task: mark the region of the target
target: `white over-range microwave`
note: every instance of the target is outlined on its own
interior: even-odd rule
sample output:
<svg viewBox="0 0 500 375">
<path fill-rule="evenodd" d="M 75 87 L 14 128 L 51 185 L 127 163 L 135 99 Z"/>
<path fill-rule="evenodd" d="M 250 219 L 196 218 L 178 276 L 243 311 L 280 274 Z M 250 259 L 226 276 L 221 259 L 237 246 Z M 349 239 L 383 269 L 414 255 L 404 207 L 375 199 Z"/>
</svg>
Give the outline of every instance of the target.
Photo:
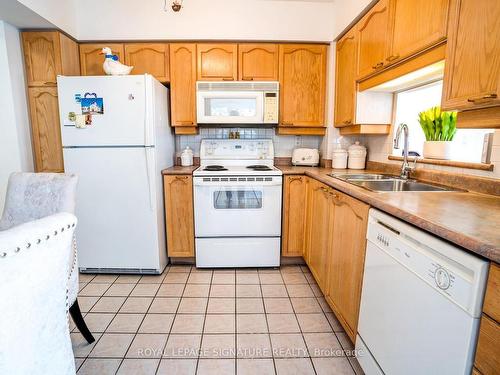
<svg viewBox="0 0 500 375">
<path fill-rule="evenodd" d="M 254 82 L 242 82 L 238 81 L 228 82 L 218 82 L 198 81 L 196 86 L 197 108 L 197 124 L 278 124 L 279 104 L 279 82 L 264 81 Z"/>
</svg>

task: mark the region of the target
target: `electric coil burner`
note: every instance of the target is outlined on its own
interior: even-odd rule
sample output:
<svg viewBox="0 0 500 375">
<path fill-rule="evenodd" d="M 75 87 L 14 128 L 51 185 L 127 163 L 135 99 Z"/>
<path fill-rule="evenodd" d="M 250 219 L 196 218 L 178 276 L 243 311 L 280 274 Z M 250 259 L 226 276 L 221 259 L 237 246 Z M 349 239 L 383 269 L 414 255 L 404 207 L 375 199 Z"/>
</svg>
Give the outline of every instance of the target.
<svg viewBox="0 0 500 375">
<path fill-rule="evenodd" d="M 246 168 L 251 169 L 257 171 L 270 171 L 273 169 L 266 165 L 251 165 L 246 167 Z"/>
<path fill-rule="evenodd" d="M 196 267 L 277 267 L 280 263 L 281 211 L 282 193 L 282 172 L 274 166 L 274 153 L 272 140 L 268 139 L 257 140 L 253 139 L 206 139 L 201 142 L 200 153 L 200 166 L 193 174 L 194 196 Z"/>
<path fill-rule="evenodd" d="M 223 166 L 217 165 L 206 165 L 203 170 L 206 171 L 227 171 L 228 169 Z"/>
</svg>

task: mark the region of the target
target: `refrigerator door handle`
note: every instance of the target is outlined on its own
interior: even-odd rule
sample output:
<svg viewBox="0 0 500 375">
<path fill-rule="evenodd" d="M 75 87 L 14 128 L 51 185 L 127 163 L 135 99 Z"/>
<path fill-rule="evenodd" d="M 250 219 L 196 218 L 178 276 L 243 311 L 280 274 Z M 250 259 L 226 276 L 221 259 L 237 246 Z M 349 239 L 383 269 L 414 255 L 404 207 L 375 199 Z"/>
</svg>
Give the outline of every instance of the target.
<svg viewBox="0 0 500 375">
<path fill-rule="evenodd" d="M 154 167 L 154 156 L 153 158 L 154 147 L 145 147 L 146 159 L 146 165 L 148 182 L 149 194 L 150 207 L 151 211 L 154 211 L 154 187 L 155 189 L 154 172 L 155 168 Z"/>
</svg>

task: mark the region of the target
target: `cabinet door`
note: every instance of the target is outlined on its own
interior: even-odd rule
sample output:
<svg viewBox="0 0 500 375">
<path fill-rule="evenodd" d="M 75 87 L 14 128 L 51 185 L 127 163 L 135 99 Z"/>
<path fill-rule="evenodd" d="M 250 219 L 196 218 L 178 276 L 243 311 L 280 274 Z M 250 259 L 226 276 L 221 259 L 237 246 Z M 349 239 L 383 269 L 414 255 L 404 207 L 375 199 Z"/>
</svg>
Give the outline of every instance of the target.
<svg viewBox="0 0 500 375">
<path fill-rule="evenodd" d="M 308 213 L 307 218 L 308 222 L 307 245 L 307 257 L 306 261 L 316 281 L 323 292 L 326 291 L 327 282 L 326 278 L 327 268 L 327 259 L 330 245 L 331 221 L 331 217 L 333 210 L 333 205 L 331 201 L 331 190 L 326 185 L 311 179 L 308 188 Z"/>
<path fill-rule="evenodd" d="M 326 76 L 326 63 L 327 47 L 323 45 L 293 44 L 285 44 L 279 46 L 279 70 L 280 92 L 280 124 L 284 126 L 303 127 L 324 127 L 325 123 L 324 119 Z"/>
<path fill-rule="evenodd" d="M 238 44 L 238 80 L 245 80 L 268 81 L 278 81 L 278 65 L 279 61 L 278 48 L 278 44 L 267 44 L 262 43 L 258 44 Z"/>
<path fill-rule="evenodd" d="M 57 32 L 23 32 L 22 37 L 25 63 L 28 86 L 37 86 L 56 85 L 57 75 L 61 73 L 60 46 Z"/>
<path fill-rule="evenodd" d="M 446 55 L 442 107 L 447 110 L 464 110 L 487 107 L 499 106 L 500 84 L 500 21 L 500 2 L 493 0 L 456 0 L 453 4 L 450 14 L 450 24 Z"/>
<path fill-rule="evenodd" d="M 336 191 L 333 197 L 334 210 L 332 228 L 332 243 L 328 258 L 329 268 L 329 278 L 326 296 L 327 300 L 352 341 L 354 342 L 356 337 L 365 256 L 366 242 L 366 235 L 369 206 L 359 200 Z"/>
<path fill-rule="evenodd" d="M 336 75 L 335 98 L 335 127 L 349 126 L 355 124 L 356 100 L 356 96 L 357 54 L 357 50 L 358 46 L 357 39 L 357 31 L 354 27 L 337 43 L 336 50 Z"/>
<path fill-rule="evenodd" d="M 237 44 L 221 43 L 216 44 L 197 44 L 197 80 L 237 80 L 237 61 L 238 57 L 237 50 Z"/>
<path fill-rule="evenodd" d="M 131 74 L 143 74 L 147 73 L 152 75 L 161 82 L 167 82 L 170 80 L 169 71 L 169 45 L 165 43 L 134 43 L 130 44 L 125 44 L 124 48 L 125 58 L 125 64 L 134 67 Z"/>
<path fill-rule="evenodd" d="M 62 152 L 62 144 L 60 130 L 57 89 L 56 87 L 34 87 L 28 89 L 32 133 L 35 161 L 35 167 L 37 172 L 63 172 L 64 168 Z"/>
<path fill-rule="evenodd" d="M 305 247 L 306 197 L 306 176 L 284 176 L 283 216 L 282 237 L 282 256 L 303 256 Z"/>
<path fill-rule="evenodd" d="M 186 175 L 164 175 L 166 229 L 167 239 L 167 252 L 169 257 L 194 257 L 194 222 L 193 199 L 193 191 L 192 176 Z"/>
<path fill-rule="evenodd" d="M 477 345 L 477 347 L 474 366 L 484 375 L 498 375 L 500 367 L 500 348 L 499 344 L 500 340 L 500 324 L 486 315 L 482 314 Z"/>
<path fill-rule="evenodd" d="M 390 17 L 391 23 L 389 52 L 385 60 L 387 64 L 412 55 L 445 40 L 447 31 L 448 10 L 449 0 L 390 0 Z"/>
<path fill-rule="evenodd" d="M 358 63 L 358 79 L 366 76 L 384 67 L 384 63 L 386 52 L 386 48 L 388 40 L 388 27 L 389 17 L 388 0 L 380 0 L 358 23 L 359 54 Z"/>
<path fill-rule="evenodd" d="M 176 43 L 170 45 L 170 64 L 171 86 L 171 106 L 172 126 L 176 126 L 193 127 L 196 123 L 196 101 L 195 97 L 196 81 L 196 44 L 184 44 Z"/>
<path fill-rule="evenodd" d="M 101 44 L 80 44 L 79 48 L 80 50 L 80 58 L 81 74 L 90 76 L 97 75 L 106 75 L 103 69 L 103 65 L 105 58 L 102 54 L 102 48 L 107 47 L 111 48 L 113 54 L 118 56 L 119 60 L 124 63 L 124 48 L 123 44 L 117 44 L 109 43 L 105 44 L 99 43 Z"/>
</svg>

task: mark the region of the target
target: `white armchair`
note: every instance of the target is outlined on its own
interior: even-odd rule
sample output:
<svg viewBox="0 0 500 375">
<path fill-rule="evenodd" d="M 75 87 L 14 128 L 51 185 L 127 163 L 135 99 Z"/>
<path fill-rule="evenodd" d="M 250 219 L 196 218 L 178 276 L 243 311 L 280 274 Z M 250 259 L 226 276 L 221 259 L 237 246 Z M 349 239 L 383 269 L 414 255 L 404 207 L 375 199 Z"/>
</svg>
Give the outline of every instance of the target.
<svg viewBox="0 0 500 375">
<path fill-rule="evenodd" d="M 76 188 L 78 180 L 76 175 L 53 173 L 13 173 L 9 179 L 3 215 L 0 220 L 0 232 L 21 224 L 48 216 L 56 213 L 65 212 L 74 214 L 76 201 Z M 68 287 L 68 298 L 70 306 L 70 313 L 78 329 L 89 343 L 95 340 L 85 323 L 81 314 L 77 299 L 77 293 L 79 288 L 76 243 L 73 238 L 71 256 L 69 260 Z"/>
<path fill-rule="evenodd" d="M 75 367 L 68 325 L 68 293 L 67 286 L 71 245 L 76 224 L 76 217 L 68 213 L 59 213 L 45 218 L 22 224 L 0 232 L 0 374 L 32 375 L 53 374 L 75 374 Z"/>
</svg>

